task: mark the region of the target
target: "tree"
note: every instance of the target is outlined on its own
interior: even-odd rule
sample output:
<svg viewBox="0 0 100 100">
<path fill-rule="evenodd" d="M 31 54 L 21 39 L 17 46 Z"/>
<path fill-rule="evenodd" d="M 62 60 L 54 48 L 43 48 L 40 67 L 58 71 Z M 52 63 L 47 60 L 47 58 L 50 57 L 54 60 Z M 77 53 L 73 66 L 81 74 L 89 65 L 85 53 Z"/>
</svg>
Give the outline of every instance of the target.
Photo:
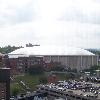
<svg viewBox="0 0 100 100">
<path fill-rule="evenodd" d="M 90 72 L 91 74 L 95 73 L 95 71 L 100 69 L 100 66 L 96 65 L 92 66 L 88 69 L 84 69 L 83 72 Z"/>
<path fill-rule="evenodd" d="M 41 84 L 45 84 L 49 81 L 47 81 L 47 77 L 46 76 L 42 76 L 42 78 L 41 76 L 39 80 L 40 84 L 43 83 Z"/>
<path fill-rule="evenodd" d="M 49 71 L 63 71 L 64 70 L 64 66 L 60 64 L 62 63 L 59 62 L 50 62 L 50 66 L 51 65 L 49 69 Z"/>
<path fill-rule="evenodd" d="M 22 48 L 22 46 L 16 47 L 17 46 L 13 46 L 7 45 L 9 46 L 1 47 L 0 48 L 0 53 L 4 53 L 3 54 L 9 53 L 17 49 Z"/>
<path fill-rule="evenodd" d="M 12 95 L 15 96 L 17 96 L 19 94 L 20 90 L 18 87 L 14 87 L 12 91 Z"/>
<path fill-rule="evenodd" d="M 100 66 L 96 65 L 92 66 L 91 65 L 90 70 L 96 70 L 100 69 Z"/>
<path fill-rule="evenodd" d="M 59 65 L 53 67 L 49 70 L 54 71 L 63 71 L 65 69 L 61 66 L 57 66 Z"/>
<path fill-rule="evenodd" d="M 38 64 L 36 65 L 34 65 L 29 68 L 28 69 L 28 73 L 32 75 L 43 74 L 44 72 L 44 70 L 42 66 Z"/>
</svg>

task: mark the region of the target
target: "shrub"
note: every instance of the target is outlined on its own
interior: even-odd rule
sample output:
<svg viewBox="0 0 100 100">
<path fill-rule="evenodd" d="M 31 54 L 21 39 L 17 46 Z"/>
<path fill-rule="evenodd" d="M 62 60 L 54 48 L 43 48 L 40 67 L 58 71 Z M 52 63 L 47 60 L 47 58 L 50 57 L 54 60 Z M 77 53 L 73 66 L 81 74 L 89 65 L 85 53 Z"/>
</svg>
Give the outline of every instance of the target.
<svg viewBox="0 0 100 100">
<path fill-rule="evenodd" d="M 32 67 L 28 68 L 28 73 L 32 75 L 43 74 L 44 72 L 44 70 L 42 66 L 40 65 L 33 65 L 35 66 L 30 66 Z"/>
<path fill-rule="evenodd" d="M 45 76 L 43 76 L 39 78 L 39 83 L 41 84 L 45 84 L 49 81 L 47 81 L 47 77 Z"/>
</svg>

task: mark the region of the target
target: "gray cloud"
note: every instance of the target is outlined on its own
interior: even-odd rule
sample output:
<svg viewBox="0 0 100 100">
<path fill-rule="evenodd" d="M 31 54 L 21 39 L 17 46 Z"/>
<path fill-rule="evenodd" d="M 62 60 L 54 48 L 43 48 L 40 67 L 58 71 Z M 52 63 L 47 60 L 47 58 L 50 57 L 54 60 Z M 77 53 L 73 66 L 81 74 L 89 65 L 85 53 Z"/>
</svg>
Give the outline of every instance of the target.
<svg viewBox="0 0 100 100">
<path fill-rule="evenodd" d="M 97 1 L 93 0 L 89 1 L 91 0 L 87 0 L 88 2 L 88 3 L 84 1 L 83 3 L 83 0 L 81 4 L 80 2 L 82 1 L 77 0 L 72 3 L 74 4 L 69 7 L 65 7 L 67 8 L 65 9 L 63 15 L 58 19 L 61 20 L 70 21 L 74 21 L 82 23 L 87 23 L 96 24 L 100 24 L 100 2 L 98 3 Z M 76 2 L 78 3 L 75 3 Z"/>
<path fill-rule="evenodd" d="M 0 26 L 9 25 L 11 25 L 23 22 L 29 22 L 36 18 L 36 15 L 33 8 L 32 9 L 33 3 L 34 0 L 33 1 L 29 0 L 31 1 L 29 2 L 23 6 L 23 4 L 20 8 L 19 5 L 14 6 L 14 4 L 11 4 L 7 3 L 9 4 L 3 3 L 0 4 L 0 5 L 4 5 L 6 7 L 3 7 L 0 11 L 0 16 L 1 14 L 0 19 Z M 23 2 L 24 4 L 24 1 Z"/>
</svg>

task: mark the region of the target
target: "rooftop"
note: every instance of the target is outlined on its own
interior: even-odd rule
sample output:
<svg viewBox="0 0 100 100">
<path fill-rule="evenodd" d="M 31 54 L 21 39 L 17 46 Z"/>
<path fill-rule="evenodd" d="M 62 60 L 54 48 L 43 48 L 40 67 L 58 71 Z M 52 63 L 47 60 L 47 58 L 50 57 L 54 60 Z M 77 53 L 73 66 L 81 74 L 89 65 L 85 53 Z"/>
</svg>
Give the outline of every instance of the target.
<svg viewBox="0 0 100 100">
<path fill-rule="evenodd" d="M 84 49 L 80 48 L 65 46 L 36 46 L 32 47 L 27 47 L 18 49 L 10 53 L 9 52 L 9 57 L 14 57 L 15 58 L 23 56 L 38 55 L 38 56 L 53 55 L 58 55 L 56 56 L 60 55 L 58 56 L 65 55 L 94 55 L 94 54 Z"/>
</svg>

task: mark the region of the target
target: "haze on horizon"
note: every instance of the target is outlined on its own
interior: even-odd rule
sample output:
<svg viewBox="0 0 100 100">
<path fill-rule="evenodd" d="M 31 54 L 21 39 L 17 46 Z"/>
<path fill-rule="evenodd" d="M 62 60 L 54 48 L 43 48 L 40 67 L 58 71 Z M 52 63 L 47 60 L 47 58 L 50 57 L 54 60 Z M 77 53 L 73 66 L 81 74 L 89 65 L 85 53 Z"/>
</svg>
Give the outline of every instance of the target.
<svg viewBox="0 0 100 100">
<path fill-rule="evenodd" d="M 0 0 L 0 46 L 13 45 L 21 46 L 20 45 L 24 46 L 25 44 L 30 43 L 44 45 L 67 45 L 76 47 L 87 48 L 100 48 L 100 1 L 98 0 Z"/>
</svg>

